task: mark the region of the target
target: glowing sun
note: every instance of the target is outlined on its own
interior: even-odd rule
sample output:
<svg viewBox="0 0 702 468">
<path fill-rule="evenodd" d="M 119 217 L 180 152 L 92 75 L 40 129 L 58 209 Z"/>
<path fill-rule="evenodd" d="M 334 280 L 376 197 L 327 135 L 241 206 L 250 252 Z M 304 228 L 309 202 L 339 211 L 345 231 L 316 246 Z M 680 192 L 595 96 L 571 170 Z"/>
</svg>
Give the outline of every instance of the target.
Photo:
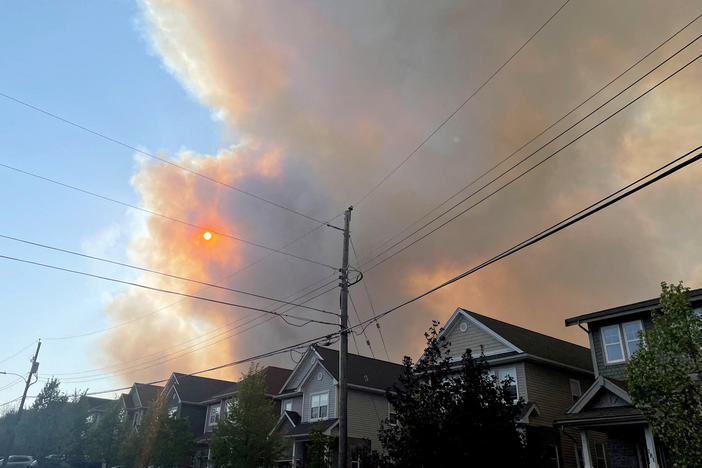
<svg viewBox="0 0 702 468">
<path fill-rule="evenodd" d="M 202 237 L 206 240 L 208 240 L 208 241 L 212 239 L 212 233 L 208 231 L 204 233 Z"/>
</svg>

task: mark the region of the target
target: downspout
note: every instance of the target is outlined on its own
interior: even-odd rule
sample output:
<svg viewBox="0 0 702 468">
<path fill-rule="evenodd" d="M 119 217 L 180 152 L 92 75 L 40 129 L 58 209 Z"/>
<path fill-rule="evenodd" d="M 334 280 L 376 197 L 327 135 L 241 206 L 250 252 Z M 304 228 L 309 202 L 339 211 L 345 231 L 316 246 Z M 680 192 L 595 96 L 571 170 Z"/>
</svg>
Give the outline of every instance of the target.
<svg viewBox="0 0 702 468">
<path fill-rule="evenodd" d="M 579 328 L 580 328 L 587 333 L 590 347 L 591 357 L 595 378 L 599 378 L 599 372 L 595 355 L 594 344 L 592 334 L 588 328 L 583 327 L 580 320 L 578 320 L 577 324 Z"/>
</svg>

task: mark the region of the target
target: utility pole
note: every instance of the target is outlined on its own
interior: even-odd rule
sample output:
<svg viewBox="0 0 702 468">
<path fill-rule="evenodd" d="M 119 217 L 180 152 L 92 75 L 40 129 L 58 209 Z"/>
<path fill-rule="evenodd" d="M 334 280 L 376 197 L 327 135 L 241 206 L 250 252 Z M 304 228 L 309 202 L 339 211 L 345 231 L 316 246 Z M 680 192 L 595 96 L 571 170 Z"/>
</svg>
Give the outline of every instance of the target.
<svg viewBox="0 0 702 468">
<path fill-rule="evenodd" d="M 6 466 L 12 451 L 15 437 L 16 429 L 20 421 L 21 416 L 23 412 L 28 389 L 31 384 L 32 375 L 37 373 L 39 364 L 37 360 L 41 345 L 41 340 L 38 340 L 37 346 L 33 359 L 32 357 L 30 372 L 25 381 L 25 387 L 17 413 L 15 424 L 10 431 L 6 450 L 7 452 L 3 462 L 2 466 Z"/>
<path fill-rule="evenodd" d="M 349 288 L 348 275 L 349 243 L 350 239 L 350 222 L 352 206 L 345 210 L 344 239 L 342 265 L 340 277 L 341 282 L 340 305 L 341 312 L 340 319 L 339 360 L 339 390 L 338 394 L 339 426 L 339 468 L 347 468 L 348 459 L 347 394 L 347 385 L 348 367 L 347 363 L 348 351 L 348 286 Z"/>
</svg>

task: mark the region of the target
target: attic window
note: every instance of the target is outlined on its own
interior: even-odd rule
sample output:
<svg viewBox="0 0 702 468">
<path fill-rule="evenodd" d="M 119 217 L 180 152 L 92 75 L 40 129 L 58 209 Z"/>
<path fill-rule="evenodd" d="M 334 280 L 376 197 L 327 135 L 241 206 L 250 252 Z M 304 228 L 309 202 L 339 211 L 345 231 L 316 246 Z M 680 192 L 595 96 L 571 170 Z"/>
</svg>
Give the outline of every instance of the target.
<svg viewBox="0 0 702 468">
<path fill-rule="evenodd" d="M 317 377 L 316 375 L 317 380 L 321 381 L 323 378 L 323 374 L 320 370 L 320 372 L 318 372 Z"/>
<path fill-rule="evenodd" d="M 465 332 L 467 330 L 468 326 L 466 322 L 462 322 L 459 326 L 459 330 L 462 332 Z"/>
</svg>

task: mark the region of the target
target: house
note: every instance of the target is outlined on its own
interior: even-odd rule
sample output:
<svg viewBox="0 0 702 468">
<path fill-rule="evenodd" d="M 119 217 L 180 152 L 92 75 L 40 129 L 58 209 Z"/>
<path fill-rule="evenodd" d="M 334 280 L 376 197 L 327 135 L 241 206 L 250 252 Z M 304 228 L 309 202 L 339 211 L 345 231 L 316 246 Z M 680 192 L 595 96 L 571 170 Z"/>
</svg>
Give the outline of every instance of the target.
<svg viewBox="0 0 702 468">
<path fill-rule="evenodd" d="M 107 412 L 115 401 L 111 399 L 99 398 L 85 395 L 81 397 L 81 402 L 86 404 L 88 413 L 87 422 L 93 424 L 97 424 L 100 420 L 103 414 Z"/>
<path fill-rule="evenodd" d="M 576 466 L 576 433 L 562 433 L 554 427 L 554 420 L 572 406 L 574 401 L 581 397 L 582 389 L 590 386 L 594 379 L 590 354 L 587 348 L 498 320 L 458 307 L 438 335 L 450 342 L 450 356 L 458 361 L 466 349 L 470 349 L 474 358 L 484 356 L 491 372 L 501 381 L 511 377 L 513 398 L 524 400 L 525 406 L 517 422 L 526 436 L 527 448 L 531 456 L 538 460 L 538 466 L 551 467 Z"/>
<path fill-rule="evenodd" d="M 560 427 L 576 429 L 579 433 L 582 466 L 615 468 L 622 467 L 645 467 L 654 468 L 671 466 L 663 448 L 657 443 L 650 427 L 642 413 L 635 408 L 627 391 L 627 363 L 639 346 L 639 331 L 653 328 L 651 311 L 659 307 L 659 298 L 648 300 L 599 311 L 566 319 L 566 326 L 579 326 L 588 334 L 596 379 L 583 395 L 557 422 Z M 689 292 L 693 307 L 702 307 L 702 288 Z M 603 440 L 593 443 L 593 437 L 604 436 Z"/>
<path fill-rule="evenodd" d="M 134 383 L 130 389 L 129 393 L 120 395 L 120 399 L 128 419 L 133 428 L 138 429 L 150 404 L 156 401 L 163 387 L 155 385 L 139 383 Z"/>
<path fill-rule="evenodd" d="M 307 460 L 310 430 L 315 426 L 320 428 L 326 435 L 338 437 L 337 400 L 339 355 L 338 351 L 320 346 L 310 346 L 279 390 L 275 398 L 281 402 L 281 415 L 273 431 L 290 441 L 290 448 L 279 462 L 280 467 L 304 466 Z M 382 450 L 377 435 L 381 423 L 390 417 L 391 409 L 386 398 L 386 391 L 396 383 L 403 369 L 402 365 L 349 353 L 348 358 L 348 419 L 349 453 L 360 450 Z M 337 455 L 331 453 L 331 459 L 335 462 Z"/>
<path fill-rule="evenodd" d="M 208 466 L 212 465 L 213 456 L 209 447 L 209 441 L 215 428 L 217 427 L 219 420 L 227 415 L 229 404 L 236 396 L 238 389 L 238 383 L 234 382 L 230 382 L 229 384 L 211 395 L 200 403 L 207 408 L 204 423 L 199 434 L 198 443 L 200 447 L 196 456 L 196 466 Z M 273 399 L 289 376 L 292 370 L 273 366 L 267 366 L 260 370 L 264 374 L 265 388 L 265 396 Z M 274 399 L 276 412 L 280 411 L 280 401 Z"/>
</svg>

